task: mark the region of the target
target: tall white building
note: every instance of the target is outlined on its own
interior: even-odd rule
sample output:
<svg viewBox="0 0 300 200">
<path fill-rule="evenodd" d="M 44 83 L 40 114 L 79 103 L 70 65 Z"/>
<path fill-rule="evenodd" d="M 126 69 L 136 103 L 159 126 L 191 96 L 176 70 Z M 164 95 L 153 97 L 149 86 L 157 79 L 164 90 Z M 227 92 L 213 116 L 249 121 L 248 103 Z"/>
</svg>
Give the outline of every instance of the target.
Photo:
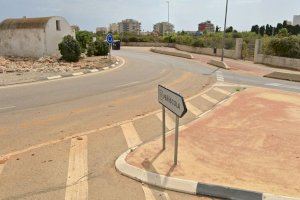
<svg viewBox="0 0 300 200">
<path fill-rule="evenodd" d="M 153 31 L 161 35 L 164 35 L 166 33 L 173 33 L 174 31 L 174 25 L 170 23 L 166 22 L 162 22 L 155 24 L 153 28 Z"/>
<path fill-rule="evenodd" d="M 293 22 L 294 27 L 296 25 L 300 25 L 300 15 L 294 15 Z"/>
<path fill-rule="evenodd" d="M 139 35 L 141 31 L 141 23 L 135 20 L 131 19 L 124 19 L 126 20 L 121 20 L 123 21 L 118 23 L 119 33 L 123 33 L 127 32 L 134 33 Z"/>
</svg>

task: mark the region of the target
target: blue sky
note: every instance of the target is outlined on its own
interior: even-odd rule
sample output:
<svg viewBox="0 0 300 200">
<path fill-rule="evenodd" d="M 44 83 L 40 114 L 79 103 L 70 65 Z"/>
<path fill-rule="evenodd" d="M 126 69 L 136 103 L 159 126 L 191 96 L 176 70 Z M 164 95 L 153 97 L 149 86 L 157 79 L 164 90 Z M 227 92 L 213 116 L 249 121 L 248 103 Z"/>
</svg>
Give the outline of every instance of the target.
<svg viewBox="0 0 300 200">
<path fill-rule="evenodd" d="M 99 26 L 106 26 L 111 23 L 119 21 L 126 18 L 132 18 L 141 21 L 143 30 L 147 31 L 151 31 L 154 23 L 161 21 L 167 21 L 167 4 L 165 0 L 72 0 L 0 0 L 0 20 L 7 18 L 12 18 L 25 16 L 29 17 L 48 16 L 58 15 L 63 16 L 68 20 L 70 24 L 75 24 L 79 25 L 81 29 L 94 30 Z M 229 0 L 228 25 L 231 25 L 238 30 L 249 30 L 253 24 L 275 24 L 287 19 L 292 21 L 293 15 L 300 15 L 300 0 Z M 225 5 L 225 0 L 170 0 L 170 20 L 175 26 L 175 30 L 197 30 L 197 24 L 203 21 L 210 20 L 216 25 L 223 26 Z"/>
</svg>

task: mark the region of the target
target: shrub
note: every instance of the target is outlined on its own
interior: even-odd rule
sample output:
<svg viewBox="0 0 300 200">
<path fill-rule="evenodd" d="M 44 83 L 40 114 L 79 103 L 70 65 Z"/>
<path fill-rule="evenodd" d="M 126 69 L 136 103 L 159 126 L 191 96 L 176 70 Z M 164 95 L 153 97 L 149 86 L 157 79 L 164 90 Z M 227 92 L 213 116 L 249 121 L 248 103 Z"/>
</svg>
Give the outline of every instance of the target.
<svg viewBox="0 0 300 200">
<path fill-rule="evenodd" d="M 94 55 L 95 53 L 95 44 L 94 43 L 90 43 L 89 45 L 88 43 L 87 52 L 87 56 L 90 57 Z"/>
<path fill-rule="evenodd" d="M 62 56 L 62 59 L 69 62 L 75 62 L 79 61 L 79 59 L 81 54 L 81 50 L 79 42 L 74 39 L 71 35 L 68 35 L 64 37 L 62 42 L 58 44 L 60 52 Z"/>
<path fill-rule="evenodd" d="M 296 58 L 300 59 L 300 36 L 295 36 L 283 37 L 279 36 L 281 37 L 275 37 L 266 39 L 266 37 L 263 41 L 263 52 L 264 54 L 277 56 L 284 57 Z"/>
<path fill-rule="evenodd" d="M 95 46 L 95 51 L 94 55 L 97 56 L 107 56 L 109 52 L 109 45 L 105 42 L 97 40 L 97 42 L 96 40 L 94 44 Z"/>
<path fill-rule="evenodd" d="M 86 52 L 85 51 L 87 48 L 87 44 L 89 44 L 93 42 L 93 34 L 92 32 L 84 31 L 80 31 L 76 32 L 76 40 L 79 42 L 82 52 Z"/>
</svg>

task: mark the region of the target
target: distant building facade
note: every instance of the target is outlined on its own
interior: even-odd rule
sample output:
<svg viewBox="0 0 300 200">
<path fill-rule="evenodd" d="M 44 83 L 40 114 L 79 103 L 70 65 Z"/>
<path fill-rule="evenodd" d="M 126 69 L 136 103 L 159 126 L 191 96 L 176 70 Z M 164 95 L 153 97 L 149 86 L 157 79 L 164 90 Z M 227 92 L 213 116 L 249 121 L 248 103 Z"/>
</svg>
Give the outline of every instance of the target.
<svg viewBox="0 0 300 200">
<path fill-rule="evenodd" d="M 75 37 L 75 32 L 68 23 L 65 18 L 56 16 L 54 17 L 28 18 L 24 17 L 15 19 L 6 19 L 0 23 L 0 55 L 7 56 L 27 57 L 31 57 L 38 58 L 44 56 L 59 56 L 60 53 L 58 49 L 58 45 L 62 40 L 64 36 L 69 35 Z"/>
<path fill-rule="evenodd" d="M 203 33 L 203 32 L 207 31 L 208 32 L 213 32 L 215 31 L 215 27 L 214 24 L 211 23 L 211 21 L 205 21 L 207 22 L 203 22 L 198 25 L 198 31 Z"/>
<path fill-rule="evenodd" d="M 163 35 L 167 33 L 173 33 L 174 31 L 174 25 L 170 23 L 166 22 L 162 22 L 155 24 L 153 28 L 153 31 L 161 35 Z"/>
<path fill-rule="evenodd" d="M 97 27 L 96 29 L 96 33 L 100 34 L 104 34 L 108 32 L 108 29 L 105 27 Z"/>
<path fill-rule="evenodd" d="M 119 32 L 119 27 L 117 23 L 113 23 L 109 25 L 109 32 L 110 32 L 114 33 Z"/>
<path fill-rule="evenodd" d="M 118 23 L 119 33 L 134 33 L 139 35 L 141 31 L 141 23 L 135 20 L 131 19 L 124 19 L 126 20 L 121 20 L 123 21 Z"/>
<path fill-rule="evenodd" d="M 294 15 L 293 22 L 294 27 L 295 25 L 299 25 L 300 27 L 300 15 Z"/>
</svg>

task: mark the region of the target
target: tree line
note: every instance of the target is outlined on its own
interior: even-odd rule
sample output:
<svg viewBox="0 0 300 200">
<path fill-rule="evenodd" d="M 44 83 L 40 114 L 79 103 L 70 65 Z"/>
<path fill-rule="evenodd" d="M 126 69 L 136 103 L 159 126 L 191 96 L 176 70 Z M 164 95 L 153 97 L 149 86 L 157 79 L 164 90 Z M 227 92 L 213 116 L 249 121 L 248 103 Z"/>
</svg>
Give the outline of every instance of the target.
<svg viewBox="0 0 300 200">
<path fill-rule="evenodd" d="M 269 36 L 277 35 L 280 31 L 282 29 L 287 29 L 288 33 L 291 35 L 299 35 L 300 33 L 300 26 L 298 25 L 291 25 L 286 21 L 282 22 L 284 23 L 278 23 L 276 27 L 272 27 L 274 26 L 268 24 L 265 26 L 266 25 L 261 26 L 257 25 L 253 25 L 251 29 L 251 32 L 255 32 L 256 34 L 265 35 L 265 34 Z"/>
</svg>

